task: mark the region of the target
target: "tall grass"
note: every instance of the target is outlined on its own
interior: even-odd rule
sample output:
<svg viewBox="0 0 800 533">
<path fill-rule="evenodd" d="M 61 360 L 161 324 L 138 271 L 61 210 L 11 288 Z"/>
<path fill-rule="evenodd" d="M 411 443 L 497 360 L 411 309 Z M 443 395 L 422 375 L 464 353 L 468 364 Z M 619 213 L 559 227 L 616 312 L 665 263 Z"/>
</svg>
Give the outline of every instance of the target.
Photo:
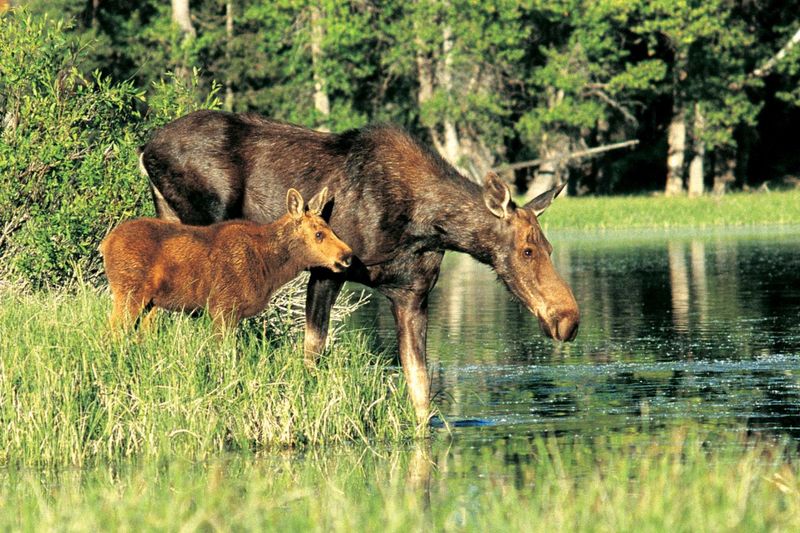
<svg viewBox="0 0 800 533">
<path fill-rule="evenodd" d="M 98 460 L 111 461 L 133 456 L 158 457 L 173 454 L 202 458 L 228 450 L 248 450 L 373 439 L 401 441 L 413 431 L 413 413 L 407 403 L 403 382 L 385 358 L 371 352 L 364 336 L 342 333 L 314 373 L 305 368 L 295 321 L 284 318 L 287 309 L 298 306 L 288 297 L 263 321 L 251 321 L 237 335 L 222 339 L 215 337 L 208 321 L 178 314 L 162 315 L 154 331 L 144 335 L 113 336 L 107 326 L 110 298 L 106 293 L 82 287 L 75 293 L 23 293 L 5 290 L 0 298 L 0 464 L 79 465 Z"/>
<path fill-rule="evenodd" d="M 794 224 L 800 224 L 800 190 L 763 193 L 733 193 L 718 197 L 708 196 L 698 198 L 651 196 L 558 198 L 541 218 L 544 229 L 601 229 L 648 228 L 710 227 Z"/>
<path fill-rule="evenodd" d="M 735 438 L 706 437 L 676 432 L 656 444 L 613 437 L 602 441 L 561 441 L 544 437 L 475 448 L 467 446 L 442 447 L 430 454 L 416 450 L 393 450 L 376 455 L 359 447 L 305 456 L 272 454 L 259 459 L 231 455 L 203 463 L 167 461 L 51 473 L 12 470 L 0 471 L 0 529 L 139 530 L 418 531 L 793 531 L 800 529 L 800 470 L 789 458 L 795 449 L 765 442 L 754 444 Z"/>
</svg>

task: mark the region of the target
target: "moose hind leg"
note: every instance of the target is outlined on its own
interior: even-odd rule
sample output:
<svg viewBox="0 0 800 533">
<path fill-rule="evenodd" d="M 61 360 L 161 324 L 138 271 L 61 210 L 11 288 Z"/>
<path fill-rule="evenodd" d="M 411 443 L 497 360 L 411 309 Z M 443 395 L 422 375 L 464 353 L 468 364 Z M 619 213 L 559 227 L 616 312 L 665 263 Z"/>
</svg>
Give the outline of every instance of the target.
<svg viewBox="0 0 800 533">
<path fill-rule="evenodd" d="M 344 281 L 339 278 L 332 278 L 321 269 L 312 269 L 307 289 L 305 334 L 304 339 L 304 360 L 307 368 L 315 368 L 319 357 L 325 350 L 331 310 L 342 287 Z"/>
</svg>

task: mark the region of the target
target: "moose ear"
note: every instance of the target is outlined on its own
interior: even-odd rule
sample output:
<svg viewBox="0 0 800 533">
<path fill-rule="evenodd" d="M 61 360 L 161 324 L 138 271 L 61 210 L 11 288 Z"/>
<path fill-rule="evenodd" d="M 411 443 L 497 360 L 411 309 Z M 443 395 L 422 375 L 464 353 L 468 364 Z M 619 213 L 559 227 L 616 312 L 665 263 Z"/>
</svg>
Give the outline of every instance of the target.
<svg viewBox="0 0 800 533">
<path fill-rule="evenodd" d="M 314 214 L 319 215 L 321 214 L 324 207 L 328 200 L 328 188 L 324 187 L 321 191 L 311 198 L 308 203 L 308 210 Z"/>
<path fill-rule="evenodd" d="M 538 218 L 552 202 L 555 197 L 561 192 L 566 185 L 566 180 L 565 182 L 558 184 L 549 190 L 537 196 L 525 205 L 524 208 L 532 211 Z"/>
<path fill-rule="evenodd" d="M 286 201 L 288 213 L 296 220 L 298 220 L 302 218 L 304 211 L 304 201 L 300 193 L 295 188 L 290 188 L 287 193 Z"/>
<path fill-rule="evenodd" d="M 505 219 L 510 216 L 509 207 L 511 197 L 511 193 L 507 184 L 494 172 L 487 172 L 484 178 L 484 185 L 483 198 L 486 206 L 497 218 Z"/>
</svg>

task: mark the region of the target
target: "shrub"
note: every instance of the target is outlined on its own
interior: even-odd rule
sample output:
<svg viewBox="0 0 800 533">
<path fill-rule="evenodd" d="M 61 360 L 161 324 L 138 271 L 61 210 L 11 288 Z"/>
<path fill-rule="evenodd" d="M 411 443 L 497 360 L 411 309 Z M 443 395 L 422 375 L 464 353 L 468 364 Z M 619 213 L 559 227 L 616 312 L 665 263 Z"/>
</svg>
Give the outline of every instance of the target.
<svg viewBox="0 0 800 533">
<path fill-rule="evenodd" d="M 152 213 L 147 183 L 137 170 L 137 150 L 151 129 L 194 109 L 218 105 L 214 90 L 207 98 L 200 98 L 196 80 L 184 83 L 174 77 L 156 84 L 149 95 L 129 82 L 116 83 L 96 72 L 85 74 L 81 68 L 87 59 L 87 48 L 68 33 L 63 23 L 33 17 L 18 9 L 6 15 L 0 27 L 0 114 L 3 118 L 0 148 L 0 251 L 3 267 L 2 276 L 18 278 L 36 288 L 62 284 L 80 277 L 90 281 L 97 278 L 101 262 L 97 246 L 109 229 L 123 219 Z"/>
</svg>

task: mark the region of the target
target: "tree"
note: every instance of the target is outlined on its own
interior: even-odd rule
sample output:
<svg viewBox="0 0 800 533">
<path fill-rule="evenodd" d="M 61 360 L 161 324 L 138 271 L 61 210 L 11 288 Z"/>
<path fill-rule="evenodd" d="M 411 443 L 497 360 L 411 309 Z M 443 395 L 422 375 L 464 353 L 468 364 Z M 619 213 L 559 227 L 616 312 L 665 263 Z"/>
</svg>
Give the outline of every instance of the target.
<svg viewBox="0 0 800 533">
<path fill-rule="evenodd" d="M 572 150 L 586 148 L 586 139 L 592 135 L 605 143 L 610 137 L 627 138 L 637 125 L 636 108 L 646 101 L 666 72 L 666 66 L 662 60 L 646 53 L 641 42 L 629 29 L 640 21 L 642 6 L 635 2 L 595 2 L 563 0 L 559 2 L 540 2 L 536 3 L 539 38 L 536 49 L 528 51 L 526 55 L 529 67 L 525 85 L 529 102 L 517 125 L 522 141 L 548 162 L 539 167 L 536 178 L 529 190 L 529 196 L 533 196 L 564 180 L 566 169 L 566 155 Z"/>
<path fill-rule="evenodd" d="M 478 181 L 505 153 L 506 138 L 513 134 L 511 118 L 525 44 L 531 30 L 525 25 L 525 8 L 513 0 L 485 5 L 461 1 L 439 2 L 421 0 L 401 5 L 387 27 L 388 38 L 394 43 L 383 59 L 392 77 L 414 80 L 419 123 L 439 153 L 466 175 Z"/>
</svg>

